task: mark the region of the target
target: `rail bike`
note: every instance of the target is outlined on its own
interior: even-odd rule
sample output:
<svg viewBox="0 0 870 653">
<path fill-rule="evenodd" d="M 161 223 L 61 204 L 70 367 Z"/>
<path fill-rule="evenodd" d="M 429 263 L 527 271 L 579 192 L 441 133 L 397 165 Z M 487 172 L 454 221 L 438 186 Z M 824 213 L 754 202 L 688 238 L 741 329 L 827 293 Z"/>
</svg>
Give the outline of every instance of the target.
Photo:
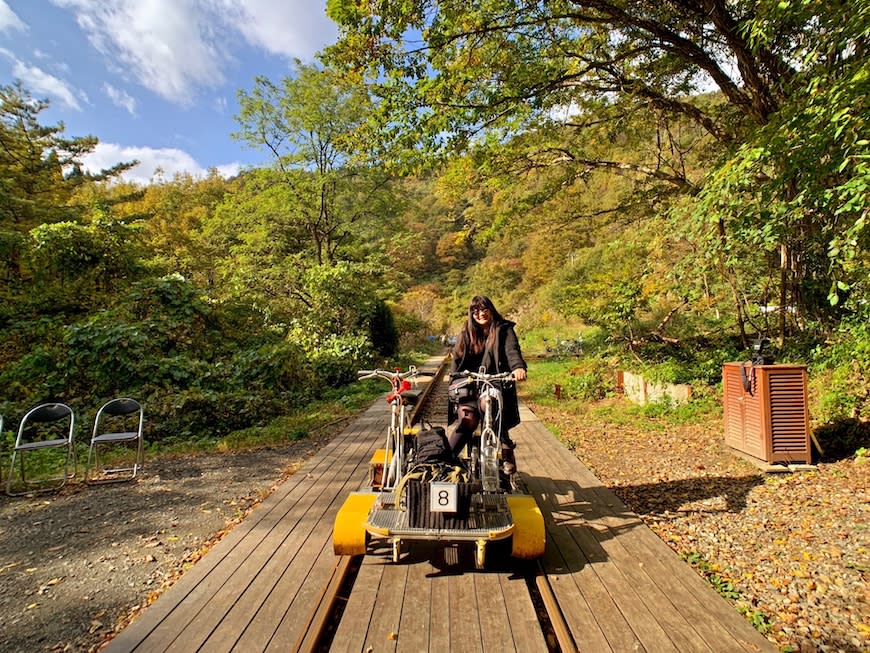
<svg viewBox="0 0 870 653">
<path fill-rule="evenodd" d="M 480 399 L 481 419 L 467 446 L 456 456 L 450 448 L 444 427 L 435 426 L 412 427 L 409 422 L 410 410 L 419 400 L 419 394 L 410 388 L 410 380 L 416 377 L 417 370 L 411 367 L 408 372 L 381 370 L 360 370 L 359 379 L 380 378 L 390 382 L 391 392 L 386 396 L 392 410 L 384 447 L 376 450 L 369 463 L 368 490 L 350 493 L 336 516 L 333 532 L 333 548 L 336 555 L 362 555 L 375 543 L 388 544 L 395 562 L 399 562 L 409 543 L 416 541 L 437 541 L 474 544 L 475 568 L 485 568 L 488 544 L 496 542 L 510 543 L 510 556 L 520 559 L 536 559 L 544 554 L 545 537 L 543 516 L 533 497 L 519 491 L 512 475 L 505 475 L 500 464 L 501 445 L 498 438 L 502 384 L 514 381 L 511 373 L 462 372 L 451 377 L 457 380 L 451 387 L 468 386 L 469 394 Z"/>
</svg>

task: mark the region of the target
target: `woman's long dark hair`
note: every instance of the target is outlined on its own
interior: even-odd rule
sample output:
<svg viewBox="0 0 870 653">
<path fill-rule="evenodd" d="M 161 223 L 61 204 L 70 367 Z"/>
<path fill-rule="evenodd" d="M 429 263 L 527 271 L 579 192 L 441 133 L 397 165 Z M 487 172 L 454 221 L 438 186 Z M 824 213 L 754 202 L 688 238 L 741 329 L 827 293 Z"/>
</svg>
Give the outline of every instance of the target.
<svg viewBox="0 0 870 653">
<path fill-rule="evenodd" d="M 464 356 L 466 347 L 476 354 L 481 353 L 488 343 L 494 344 L 498 327 L 505 320 L 497 310 L 489 296 L 475 295 L 469 305 L 466 323 L 463 329 L 463 336 L 457 344 L 457 354 Z M 482 308 L 489 309 L 491 321 L 488 336 L 484 331 L 473 319 L 473 310 Z"/>
</svg>

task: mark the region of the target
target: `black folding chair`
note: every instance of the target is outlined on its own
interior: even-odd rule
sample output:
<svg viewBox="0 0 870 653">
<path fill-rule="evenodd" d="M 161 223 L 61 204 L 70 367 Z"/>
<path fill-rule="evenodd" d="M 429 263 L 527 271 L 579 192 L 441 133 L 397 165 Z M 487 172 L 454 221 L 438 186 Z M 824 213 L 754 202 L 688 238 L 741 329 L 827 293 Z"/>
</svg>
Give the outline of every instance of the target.
<svg viewBox="0 0 870 653">
<path fill-rule="evenodd" d="M 96 416 L 85 469 L 85 482 L 89 484 L 98 484 L 133 480 L 144 463 L 143 442 L 143 431 L 144 411 L 139 402 L 130 398 L 117 398 L 106 403 L 99 410 Z M 135 448 L 135 459 L 129 464 L 101 466 L 98 460 L 98 451 L 101 446 L 105 450 L 113 450 L 116 460 L 122 446 L 128 449 Z"/>
<path fill-rule="evenodd" d="M 75 475 L 75 461 L 73 444 L 75 419 L 72 409 L 64 403 L 46 403 L 31 409 L 24 417 L 19 425 L 18 434 L 12 451 L 9 477 L 7 478 L 6 491 L 9 496 L 17 496 L 35 491 L 47 491 L 60 489 L 68 479 Z M 56 449 L 63 449 L 63 474 L 59 476 L 43 476 L 42 468 L 51 468 L 55 463 Z M 20 481 L 23 491 L 13 492 L 12 488 L 15 481 L 15 466 L 17 458 L 20 466 Z M 36 478 L 28 480 L 28 466 L 25 461 L 25 453 L 35 468 L 42 461 L 40 470 L 31 470 Z M 73 464 L 73 475 L 69 473 L 70 464 Z"/>
</svg>

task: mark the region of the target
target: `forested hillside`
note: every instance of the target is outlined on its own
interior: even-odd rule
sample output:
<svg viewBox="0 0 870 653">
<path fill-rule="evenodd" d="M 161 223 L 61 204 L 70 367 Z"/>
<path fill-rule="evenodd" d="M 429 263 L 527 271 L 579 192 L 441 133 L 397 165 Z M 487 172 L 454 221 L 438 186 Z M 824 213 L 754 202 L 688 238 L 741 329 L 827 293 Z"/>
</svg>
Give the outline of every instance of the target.
<svg viewBox="0 0 870 653">
<path fill-rule="evenodd" d="M 0 389 L 0 414 L 18 415 L 37 402 L 58 398 L 88 412 L 115 394 L 136 395 L 148 404 L 153 439 L 210 437 L 268 420 L 354 378 L 356 369 L 411 350 L 429 335 L 453 332 L 472 293 L 488 294 L 518 325 L 529 351 L 544 351 L 545 340 L 582 324 L 587 354 L 671 381 L 718 382 L 722 361 L 746 359 L 753 339 L 770 338 L 778 360 L 810 364 L 816 423 L 854 425 L 870 418 L 870 305 L 868 301 L 868 118 L 870 6 L 818 2 L 603 2 L 599 0 L 369 3 L 329 0 L 328 9 L 342 35 L 317 64 L 301 64 L 285 79 L 257 78 L 238 95 L 238 140 L 272 155 L 272 165 L 230 179 L 181 177 L 140 186 L 119 179 L 129 161 L 97 175 L 84 173 L 79 162 L 99 142 L 95 136 L 68 137 L 61 126 L 41 124 L 45 103 L 18 84 L 0 88 Z"/>
</svg>

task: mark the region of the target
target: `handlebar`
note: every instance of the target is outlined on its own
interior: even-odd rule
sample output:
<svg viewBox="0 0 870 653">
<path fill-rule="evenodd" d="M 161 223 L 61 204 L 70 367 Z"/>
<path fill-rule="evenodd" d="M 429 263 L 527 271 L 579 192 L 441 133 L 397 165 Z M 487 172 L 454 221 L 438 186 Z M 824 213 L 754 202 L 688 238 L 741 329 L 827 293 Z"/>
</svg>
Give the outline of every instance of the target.
<svg viewBox="0 0 870 653">
<path fill-rule="evenodd" d="M 491 374 L 480 371 L 478 372 L 474 372 L 466 370 L 462 370 L 462 371 L 451 373 L 449 378 L 454 379 L 465 378 L 471 381 L 496 382 L 499 381 L 514 381 L 515 379 L 513 371 Z"/>
<path fill-rule="evenodd" d="M 418 373 L 416 366 L 410 366 L 407 372 L 402 372 L 397 369 L 393 370 L 376 369 L 372 370 L 360 370 L 357 372 L 359 381 L 372 378 L 380 378 L 388 381 L 392 383 L 397 379 L 401 380 L 416 377 Z"/>
</svg>

